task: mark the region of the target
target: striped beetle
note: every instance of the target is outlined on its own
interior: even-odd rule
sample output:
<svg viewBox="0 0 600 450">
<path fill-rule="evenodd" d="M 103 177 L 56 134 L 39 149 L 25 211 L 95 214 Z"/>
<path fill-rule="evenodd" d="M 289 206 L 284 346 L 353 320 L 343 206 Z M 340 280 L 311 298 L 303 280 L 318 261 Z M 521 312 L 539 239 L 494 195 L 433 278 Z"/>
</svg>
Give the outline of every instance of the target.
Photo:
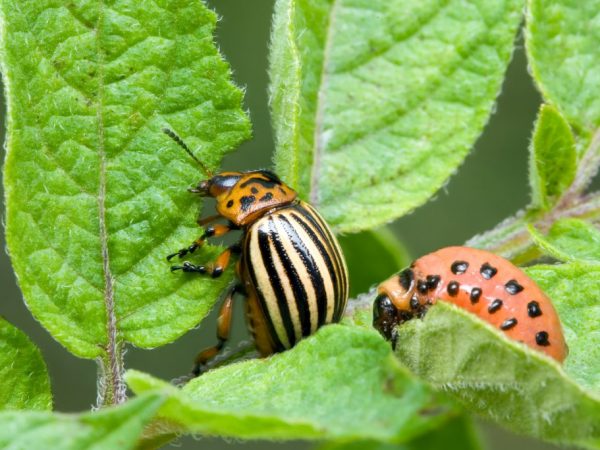
<svg viewBox="0 0 600 450">
<path fill-rule="evenodd" d="M 201 227 L 225 218 L 229 223 L 208 226 L 202 235 L 189 246 L 169 255 L 167 259 L 182 258 L 203 245 L 208 238 L 222 236 L 233 230 L 241 230 L 242 238 L 219 255 L 213 264 L 195 265 L 187 261 L 171 267 L 171 271 L 180 271 L 221 276 L 233 253 L 240 255 L 235 271 L 239 280 L 229 288 L 220 309 L 217 325 L 217 344 L 204 350 L 197 355 L 192 373 L 197 376 L 223 348 L 230 334 L 234 294 L 239 293 L 246 297 L 246 321 L 258 352 L 264 357 L 291 348 L 301 339 L 314 333 L 321 326 L 339 321 L 345 309 L 349 290 L 346 265 L 337 240 L 321 216 L 308 204 L 298 199 L 297 193 L 285 184 L 272 172 L 264 170 L 212 174 L 194 155 L 181 138 L 168 128 L 163 130 L 196 161 L 208 177 L 189 191 L 204 197 L 215 197 L 217 214 L 197 221 Z"/>
</svg>

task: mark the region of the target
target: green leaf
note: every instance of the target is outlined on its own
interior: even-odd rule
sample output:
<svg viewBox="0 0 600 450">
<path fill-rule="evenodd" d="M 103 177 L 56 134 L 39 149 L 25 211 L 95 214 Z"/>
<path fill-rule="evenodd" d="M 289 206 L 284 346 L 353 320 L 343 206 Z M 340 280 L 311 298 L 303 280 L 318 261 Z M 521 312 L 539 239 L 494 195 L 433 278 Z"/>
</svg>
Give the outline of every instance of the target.
<svg viewBox="0 0 600 450">
<path fill-rule="evenodd" d="M 542 354 L 506 337 L 500 332 L 470 313 L 446 302 L 440 302 L 431 308 L 423 320 L 412 320 L 400 327 L 396 353 L 400 360 L 413 371 L 436 387 L 453 395 L 463 403 L 467 409 L 498 422 L 515 431 L 544 440 L 598 448 L 600 444 L 600 396 L 595 393 L 586 391 L 564 372 L 559 364 Z"/>
<path fill-rule="evenodd" d="M 566 262 L 571 261 L 577 261 L 590 264 L 600 264 L 600 230 L 595 226 L 585 221 L 577 219 L 561 219 L 554 223 L 546 236 L 541 233 L 532 226 L 528 228 L 536 244 L 546 253 L 558 259 Z"/>
<path fill-rule="evenodd" d="M 375 442 L 328 443 L 318 447 L 318 450 L 431 450 L 435 449 L 456 450 L 482 450 L 483 446 L 471 420 L 468 416 L 462 415 L 453 419 L 444 425 L 439 427 L 434 431 L 423 435 L 405 444 L 390 444 Z"/>
<path fill-rule="evenodd" d="M 565 370 L 571 377 L 582 385 L 593 391 L 600 397 L 600 334 L 599 330 L 600 318 L 600 267 L 574 263 L 569 264 L 544 266 L 540 265 L 531 267 L 525 270 L 551 298 L 559 314 L 569 349 L 569 354 L 564 364 Z"/>
<path fill-rule="evenodd" d="M 153 389 L 165 389 L 169 394 L 169 399 L 158 414 L 172 430 L 184 430 L 188 433 L 197 433 L 245 438 L 289 439 L 371 439 L 399 442 L 407 441 L 446 421 L 453 407 L 398 365 L 392 356 L 389 344 L 383 341 L 375 331 L 339 325 L 331 325 L 322 328 L 315 336 L 303 340 L 293 349 L 262 360 L 253 360 L 231 365 L 211 371 L 192 381 L 179 390 L 149 375 L 133 371 L 127 373 L 126 378 L 131 389 L 138 394 Z"/>
<path fill-rule="evenodd" d="M 569 0 L 528 0 L 528 9 L 526 33 L 526 45 L 533 76 L 545 99 L 557 107 L 580 133 L 587 134 L 600 126 L 600 98 L 597 94 L 600 89 L 600 35 L 597 24 L 597 14 L 600 9 L 600 0 L 573 1 Z"/>
<path fill-rule="evenodd" d="M 152 418 L 163 401 L 161 395 L 151 393 L 129 401 L 122 405 L 95 412 L 76 415 L 45 412 L 0 412 L 0 448 L 8 448 L 12 450 L 28 450 L 38 448 L 44 448 L 56 450 L 79 450 L 83 449 L 96 450 L 133 449 L 145 426 Z"/>
<path fill-rule="evenodd" d="M 411 260 L 407 250 L 389 229 L 382 228 L 377 230 L 369 230 L 354 234 L 342 235 L 338 237 L 346 262 L 351 282 L 350 287 L 350 297 L 354 297 L 361 293 L 368 291 L 371 287 L 409 264 Z"/>
<path fill-rule="evenodd" d="M 21 409 L 48 410 L 52 408 L 52 398 L 50 382 L 44 360 L 39 350 L 24 333 L 0 317 L 0 410 L 13 409 L 11 410 Z"/>
<path fill-rule="evenodd" d="M 185 190 L 204 175 L 185 152 L 160 131 L 165 125 L 177 131 L 208 166 L 215 169 L 225 153 L 249 135 L 249 122 L 241 107 L 243 93 L 230 82 L 230 70 L 219 54 L 212 38 L 217 17 L 199 0 L 153 1 L 34 1 L 2 0 L 2 69 L 7 88 L 8 116 L 8 149 L 5 170 L 7 209 L 7 242 L 22 291 L 33 314 L 56 339 L 79 357 L 110 359 L 113 367 L 118 364 L 121 343 L 127 341 L 145 349 L 168 343 L 196 325 L 205 316 L 232 274 L 217 280 L 170 273 L 166 255 L 186 246 L 201 233 L 194 221 L 199 201 Z M 193 258 L 203 262 L 215 256 L 216 249 L 203 251 Z"/>
<path fill-rule="evenodd" d="M 577 157 L 574 138 L 568 124 L 556 108 L 545 104 L 541 106 L 536 124 L 530 151 L 530 181 L 532 192 L 532 207 L 547 210 L 551 208 L 565 191 L 572 183 L 575 177 L 577 168 Z"/>
<path fill-rule="evenodd" d="M 336 231 L 357 231 L 379 226 L 406 213 L 422 204 L 442 186 L 463 160 L 487 121 L 512 52 L 514 36 L 520 22 L 523 5 L 522 0 L 478 0 L 473 2 L 432 0 L 409 2 L 400 0 L 278 0 L 276 4 L 270 56 L 271 103 L 276 143 L 275 165 L 279 174 L 317 207 Z"/>
</svg>

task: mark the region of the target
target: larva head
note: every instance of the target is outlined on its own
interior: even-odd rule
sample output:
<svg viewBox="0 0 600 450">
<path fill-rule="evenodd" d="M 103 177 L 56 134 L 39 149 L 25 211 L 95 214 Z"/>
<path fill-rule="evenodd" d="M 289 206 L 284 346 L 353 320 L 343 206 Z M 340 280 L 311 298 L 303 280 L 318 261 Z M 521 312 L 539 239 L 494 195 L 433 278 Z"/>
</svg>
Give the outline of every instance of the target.
<svg viewBox="0 0 600 450">
<path fill-rule="evenodd" d="M 373 327 L 379 331 L 386 340 L 391 340 L 394 329 L 399 323 L 398 311 L 392 303 L 389 297 L 385 294 L 379 294 L 376 298 L 373 305 Z"/>
<path fill-rule="evenodd" d="M 218 213 L 238 226 L 246 225 L 274 207 L 291 203 L 297 198 L 297 193 L 286 185 L 273 173 L 267 170 L 259 170 L 246 172 L 225 172 L 218 174 L 207 180 L 201 181 L 196 188 L 189 191 L 204 196 L 209 196 L 216 199 L 216 208 Z"/>
<path fill-rule="evenodd" d="M 388 340 L 392 339 L 393 332 L 396 326 L 407 320 L 412 316 L 411 309 L 411 301 L 414 296 L 415 286 L 414 273 L 409 267 L 398 274 L 393 276 L 381 284 L 378 289 L 378 295 L 374 301 L 373 310 L 373 326 Z"/>
</svg>

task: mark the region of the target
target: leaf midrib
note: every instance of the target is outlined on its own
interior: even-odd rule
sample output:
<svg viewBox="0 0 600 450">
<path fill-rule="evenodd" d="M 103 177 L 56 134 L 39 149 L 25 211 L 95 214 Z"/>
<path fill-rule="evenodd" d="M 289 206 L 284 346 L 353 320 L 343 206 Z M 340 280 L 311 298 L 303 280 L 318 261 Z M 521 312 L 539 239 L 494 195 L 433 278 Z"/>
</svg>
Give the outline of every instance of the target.
<svg viewBox="0 0 600 450">
<path fill-rule="evenodd" d="M 94 30 L 96 42 L 98 89 L 97 96 L 97 112 L 96 110 L 98 141 L 99 168 L 98 210 L 99 232 L 104 279 L 104 289 L 103 293 L 106 313 L 106 323 L 107 343 L 105 348 L 108 365 L 107 369 L 110 373 L 109 379 L 105 381 L 113 397 L 111 401 L 115 403 L 121 403 L 125 400 L 124 395 L 124 388 L 120 366 L 122 362 L 117 343 L 118 332 L 116 322 L 114 294 L 114 278 L 110 269 L 110 261 L 108 245 L 108 233 L 106 223 L 106 166 L 107 162 L 105 145 L 104 112 L 104 68 L 105 60 L 101 42 L 102 30 L 104 23 L 104 1 L 100 0 L 98 6 L 98 17 Z"/>
</svg>

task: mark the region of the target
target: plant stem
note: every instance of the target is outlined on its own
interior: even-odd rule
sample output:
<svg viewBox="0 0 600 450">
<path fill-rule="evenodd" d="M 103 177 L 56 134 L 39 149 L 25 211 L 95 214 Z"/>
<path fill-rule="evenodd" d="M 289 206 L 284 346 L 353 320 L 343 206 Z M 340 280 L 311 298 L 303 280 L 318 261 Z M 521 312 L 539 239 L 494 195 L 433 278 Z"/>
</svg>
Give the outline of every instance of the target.
<svg viewBox="0 0 600 450">
<path fill-rule="evenodd" d="M 124 370 L 123 347 L 121 343 L 117 343 L 113 348 L 114 352 L 107 352 L 106 356 L 98 360 L 99 367 L 97 408 L 124 403 L 127 399 L 126 392 L 126 386 L 123 376 Z"/>
<path fill-rule="evenodd" d="M 502 222 L 493 229 L 470 239 L 465 245 L 485 249 L 510 259 L 519 264 L 525 264 L 540 256 L 539 251 L 533 247 L 533 242 L 527 228 L 527 224 L 532 224 L 543 233 L 547 232 L 555 221 L 560 219 L 569 218 L 585 219 L 594 224 L 600 224 L 600 192 L 582 194 L 596 174 L 600 165 L 600 129 L 593 136 L 587 150 L 578 165 L 578 170 L 573 182 L 553 208 L 549 211 L 542 211 L 522 210 L 513 217 Z"/>
</svg>

